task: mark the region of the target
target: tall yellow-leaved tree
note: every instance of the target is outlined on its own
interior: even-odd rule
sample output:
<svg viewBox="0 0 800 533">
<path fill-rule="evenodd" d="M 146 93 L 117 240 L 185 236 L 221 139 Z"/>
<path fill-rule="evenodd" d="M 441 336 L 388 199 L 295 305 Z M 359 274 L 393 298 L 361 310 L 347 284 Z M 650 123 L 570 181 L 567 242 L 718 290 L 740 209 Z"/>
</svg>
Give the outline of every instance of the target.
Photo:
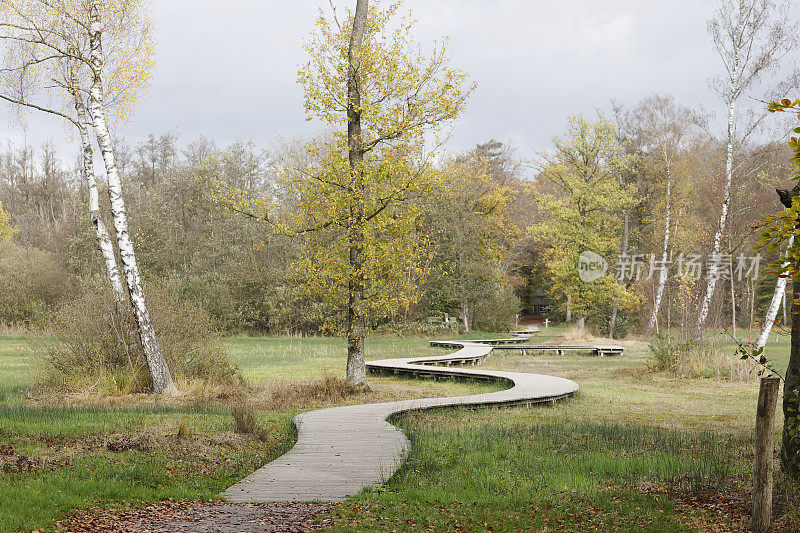
<svg viewBox="0 0 800 533">
<path fill-rule="evenodd" d="M 332 176 L 333 188 L 316 180 L 306 185 L 330 199 L 333 207 L 308 215 L 336 223 L 342 230 L 347 259 L 343 283 L 347 288 L 346 323 L 348 352 L 347 381 L 354 386 L 366 388 L 364 341 L 366 333 L 367 293 L 372 272 L 368 270 L 368 224 L 379 216 L 391 217 L 394 212 L 390 208 L 427 188 L 414 166 L 420 167 L 430 142 L 446 123 L 456 118 L 466 105 L 471 88 L 465 86 L 465 74 L 449 66 L 444 45 L 435 48 L 429 58 L 423 55 L 418 44 L 412 40 L 413 20 L 398 16 L 400 2 L 369 7 L 368 0 L 357 0 L 354 11 L 349 11 L 344 22 L 335 17 L 318 17 L 316 32 L 304 47 L 310 59 L 299 69 L 298 78 L 304 89 L 306 111 L 309 118 L 317 118 L 335 131 L 330 152 L 347 158 L 347 166 Z M 381 252 L 388 263 L 404 251 L 388 249 Z"/>
<path fill-rule="evenodd" d="M 427 57 L 413 39 L 413 20 L 399 15 L 401 2 L 369 6 L 367 0 L 357 0 L 354 10 L 348 10 L 343 20 L 320 12 L 315 31 L 304 46 L 309 58 L 298 70 L 308 119 L 321 121 L 331 133 L 322 140 L 307 146 L 312 166 L 284 169 L 282 182 L 286 197 L 296 202 L 291 207 L 276 206 L 272 197 L 249 198 L 241 191 L 226 191 L 220 197 L 227 207 L 268 222 L 275 230 L 300 235 L 304 238 L 303 257 L 294 267 L 303 282 L 304 290 L 339 311 L 332 316 L 347 336 L 347 381 L 356 388 L 367 389 L 364 344 L 369 319 L 389 315 L 414 300 L 424 273 L 425 242 L 417 235 L 418 209 L 412 199 L 431 193 L 436 176 L 428 163 L 444 126 L 455 119 L 464 108 L 473 89 L 463 72 L 450 67 L 444 44 L 437 46 Z"/>
</svg>

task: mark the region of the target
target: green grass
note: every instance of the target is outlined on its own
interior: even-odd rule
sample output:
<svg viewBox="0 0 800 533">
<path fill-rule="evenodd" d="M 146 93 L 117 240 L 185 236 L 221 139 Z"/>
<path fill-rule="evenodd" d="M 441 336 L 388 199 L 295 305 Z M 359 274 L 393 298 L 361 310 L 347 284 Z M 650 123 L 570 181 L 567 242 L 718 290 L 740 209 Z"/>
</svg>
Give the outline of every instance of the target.
<svg viewBox="0 0 800 533">
<path fill-rule="evenodd" d="M 749 468 L 746 438 L 709 432 L 691 432 L 587 422 L 537 423 L 506 415 L 513 411 L 451 411 L 409 414 L 399 421 L 414 441 L 409 460 L 389 484 L 378 490 L 364 492 L 333 513 L 339 519 L 335 531 L 381 531 L 396 527 L 410 531 L 507 531 L 530 530 L 576 531 L 689 531 L 694 515 L 678 509 L 669 494 L 678 490 L 700 495 L 727 483 L 735 483 Z"/>
<path fill-rule="evenodd" d="M 327 374 L 341 375 L 346 363 L 346 345 L 344 339 L 319 337 L 233 337 L 223 341 L 229 353 L 249 383 L 257 384 L 278 379 L 311 379 L 320 378 Z M 426 338 L 372 337 L 367 339 L 365 349 L 367 360 L 406 357 L 421 355 L 442 355 L 442 348 L 431 348 Z M 477 332 L 469 335 L 462 335 L 456 338 L 496 338 L 504 335 Z"/>
<path fill-rule="evenodd" d="M 757 390 L 756 380 L 690 379 L 645 371 L 650 355 L 645 341 L 630 340 L 622 357 L 601 358 L 572 354 L 562 356 L 500 351 L 492 355 L 485 367 L 558 375 L 576 380 L 582 388 L 576 397 L 552 407 L 432 411 L 405 415 L 397 421 L 414 441 L 407 465 L 383 488 L 354 496 L 335 512 L 335 530 L 461 530 L 642 531 L 691 531 L 729 520 L 679 503 L 683 495 L 712 491 L 739 490 L 751 467 L 750 443 Z M 82 407 L 36 404 L 25 398 L 36 369 L 26 352 L 25 337 L 0 336 L 0 442 L 45 463 L 33 472 L 0 474 L 0 531 L 53 527 L 54 521 L 70 512 L 98 505 L 121 507 L 168 498 L 206 499 L 288 448 L 294 439 L 288 421 L 295 412 L 330 404 L 317 399 L 297 398 L 285 404 L 272 402 L 271 389 L 284 387 L 292 397 L 292 384 L 343 374 L 346 347 L 341 340 L 318 338 L 229 338 L 223 342 L 252 390 L 260 424 L 269 430 L 267 442 L 235 434 L 229 409 L 217 402 L 159 407 L 147 398 Z M 499 385 L 371 377 L 372 392 L 343 400 L 357 403 L 426 396 L 466 394 L 496 390 Z M 367 343 L 367 359 L 444 353 L 428 346 L 428 339 L 379 337 Z M 105 447 L 108 440 L 137 438 L 152 435 L 150 448 L 112 453 Z M 788 340 L 774 341 L 774 334 L 766 350 L 781 369 L 788 358 Z M 555 327 L 538 334 L 537 342 L 561 342 L 567 330 Z M 734 344 L 719 337 L 720 348 L 732 352 Z M 488 337 L 483 332 L 464 337 Z"/>
<path fill-rule="evenodd" d="M 0 403 L 7 403 L 23 394 L 31 384 L 33 380 L 33 367 L 30 358 L 26 353 L 27 341 L 25 336 L 0 335 Z"/>
<path fill-rule="evenodd" d="M 754 375 L 747 379 L 689 379 L 648 371 L 645 364 L 651 357 L 645 341 L 624 341 L 625 356 L 601 358 L 584 355 L 522 354 L 514 351 L 495 351 L 484 367 L 558 375 L 576 380 L 582 389 L 575 397 L 552 407 L 434 411 L 405 415 L 397 421 L 414 441 L 408 462 L 384 489 L 361 493 L 336 511 L 336 531 L 397 529 L 412 531 L 446 530 L 479 531 L 694 531 L 731 522 L 736 531 L 746 522 L 746 504 L 730 517 L 698 504 L 682 505 L 693 498 L 722 494 L 731 501 L 747 497 L 752 460 L 752 436 L 758 385 Z M 780 369 L 789 358 L 785 337 L 779 343 L 771 339 L 768 349 Z M 553 327 L 537 336 L 540 342 L 563 342 L 566 329 Z M 732 355 L 735 348 L 732 341 L 717 341 L 721 350 Z M 781 510 L 780 519 L 796 528 L 799 524 Z"/>
<path fill-rule="evenodd" d="M 257 399 L 270 391 L 271 386 L 343 374 L 346 358 L 345 344 L 337 339 L 309 338 L 233 338 L 222 341 L 254 392 L 254 405 L 260 426 L 267 429 L 267 441 L 235 434 L 233 419 L 227 407 L 218 402 L 195 405 L 157 405 L 149 398 L 113 398 L 98 405 L 74 406 L 31 402 L 26 396 L 33 382 L 36 365 L 26 348 L 30 338 L 19 336 L 0 336 L 0 458 L 11 449 L 14 459 L 24 454 L 37 462 L 34 471 L 0 471 L 0 531 L 50 529 L 68 513 L 96 506 L 125 507 L 169 498 L 193 500 L 215 498 L 225 488 L 290 448 L 294 438 L 289 420 L 299 410 L 322 406 L 325 402 L 300 398 L 286 406 L 262 405 Z M 373 393 L 348 398 L 348 402 L 380 401 L 387 399 L 466 394 L 496 390 L 501 385 L 495 384 L 380 378 L 372 379 Z M 442 352 L 429 347 L 426 339 L 379 338 L 368 341 L 367 358 L 383 358 Z M 147 437 L 148 449 L 111 452 L 106 445 L 110 440 L 136 441 Z"/>
<path fill-rule="evenodd" d="M 322 377 L 326 374 L 340 375 L 346 364 L 346 345 L 344 340 L 318 337 L 237 337 L 224 340 L 226 348 L 248 382 L 254 384 L 277 379 L 312 379 Z M 378 359 L 442 353 L 440 349 L 431 348 L 426 339 L 381 337 L 368 339 L 365 349 L 367 359 Z"/>
<path fill-rule="evenodd" d="M 233 434 L 233 421 L 226 411 L 210 409 L 123 408 L 119 409 L 81 408 L 36 408 L 0 407 L 0 442 L 15 452 L 36 458 L 41 463 L 34 471 L 9 472 L 0 475 L 0 531 L 51 529 L 57 519 L 77 510 L 98 505 L 121 507 L 166 499 L 210 499 L 245 475 L 284 452 L 292 441 L 293 430 L 288 423 L 289 413 L 265 413 L 260 416 L 260 422 L 270 433 L 265 441 Z M 144 449 L 133 448 L 117 452 L 108 451 L 108 441 L 144 443 Z"/>
</svg>

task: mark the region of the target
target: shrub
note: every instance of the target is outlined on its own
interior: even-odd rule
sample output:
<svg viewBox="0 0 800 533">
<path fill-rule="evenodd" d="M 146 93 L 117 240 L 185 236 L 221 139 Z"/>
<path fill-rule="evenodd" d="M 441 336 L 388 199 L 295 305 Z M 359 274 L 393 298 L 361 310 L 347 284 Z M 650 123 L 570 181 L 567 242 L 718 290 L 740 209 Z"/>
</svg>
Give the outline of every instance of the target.
<svg viewBox="0 0 800 533">
<path fill-rule="evenodd" d="M 732 353 L 726 352 L 725 348 L 718 346 L 713 342 L 697 343 L 690 338 L 680 338 L 670 337 L 660 332 L 649 342 L 649 348 L 653 356 L 652 365 L 653 370 L 669 372 L 681 377 L 696 378 L 721 378 L 730 380 L 745 381 L 753 379 L 752 364 L 747 361 L 742 361 Z"/>
<path fill-rule="evenodd" d="M 38 383 L 40 388 L 78 392 L 92 389 L 104 394 L 145 392 L 151 389 L 151 382 L 130 307 L 126 302 L 118 310 L 113 302 L 107 282 L 95 281 L 86 288 L 80 297 L 62 306 L 55 311 L 49 326 L 49 335 L 32 346 L 34 351 L 39 357 L 43 366 Z M 179 389 L 198 384 L 202 386 L 228 386 L 240 384 L 241 379 L 219 344 L 219 336 L 212 326 L 208 315 L 201 309 L 175 296 L 175 291 L 163 284 L 154 283 L 147 286 L 148 305 L 160 345 Z"/>
<path fill-rule="evenodd" d="M 348 383 L 344 380 L 327 374 L 324 378 L 315 380 L 298 382 L 284 381 L 271 384 L 268 390 L 269 395 L 268 408 L 273 410 L 294 408 L 316 402 L 327 402 L 340 403 L 353 396 L 363 395 L 364 391 L 359 388 Z"/>
<path fill-rule="evenodd" d="M 23 247 L 8 241 L 0 243 L 0 321 L 8 323 L 19 323 L 27 325 L 42 324 L 46 319 L 48 310 L 66 298 L 73 291 L 68 276 L 53 255 L 41 250 Z"/>
<path fill-rule="evenodd" d="M 654 358 L 652 366 L 655 370 L 662 371 L 675 371 L 677 368 L 679 347 L 677 342 L 663 332 L 658 332 L 649 343 L 649 349 Z"/>
<path fill-rule="evenodd" d="M 519 313 L 521 306 L 520 301 L 509 285 L 502 285 L 488 292 L 473 305 L 474 316 L 472 326 L 475 330 L 500 332 L 508 330 L 510 325 L 514 324 L 515 316 Z"/>
</svg>

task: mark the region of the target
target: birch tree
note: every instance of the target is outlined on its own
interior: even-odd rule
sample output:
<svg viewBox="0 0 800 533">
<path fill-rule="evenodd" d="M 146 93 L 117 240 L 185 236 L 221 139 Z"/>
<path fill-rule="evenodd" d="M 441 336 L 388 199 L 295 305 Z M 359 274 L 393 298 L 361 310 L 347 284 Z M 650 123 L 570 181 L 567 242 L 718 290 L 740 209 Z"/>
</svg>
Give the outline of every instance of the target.
<svg viewBox="0 0 800 533">
<path fill-rule="evenodd" d="M 776 284 L 774 291 L 763 322 L 756 343 L 756 348 L 763 348 L 767 342 L 773 325 L 777 317 L 778 311 L 782 303 L 785 305 L 785 294 L 788 277 L 787 275 L 779 275 Z M 787 250 L 792 248 L 794 241 L 794 235 L 791 235 L 787 243 Z M 784 263 L 781 268 L 787 268 L 789 263 Z"/>
<path fill-rule="evenodd" d="M 36 8 L 43 9 L 49 5 L 42 2 L 25 4 L 3 0 L 0 4 L 5 20 L 0 26 L 7 31 L 1 35 L 6 42 L 5 67 L 1 68 L 3 87 L 0 98 L 19 108 L 29 108 L 60 116 L 77 128 L 81 145 L 83 176 L 88 195 L 90 218 L 95 229 L 97 245 L 104 263 L 114 299 L 118 304 L 124 301 L 125 295 L 111 239 L 100 213 L 98 188 L 93 166 L 93 152 L 86 114 L 85 92 L 81 90 L 77 63 L 73 58 L 78 54 L 73 45 L 77 35 L 70 37 L 61 21 L 52 21 L 46 26 L 47 22 L 35 18 L 27 11 Z M 49 78 L 54 92 L 65 93 L 74 105 L 75 115 L 69 115 L 67 109 L 59 109 L 51 104 L 53 99 L 60 100 L 66 95 L 45 95 L 50 104 L 38 104 L 35 98 L 43 92 L 40 82 Z"/>
<path fill-rule="evenodd" d="M 129 299 L 142 347 L 152 379 L 153 393 L 172 394 L 175 390 L 169 370 L 154 331 L 144 295 L 141 277 L 129 233 L 121 180 L 116 164 L 108 117 L 108 111 L 114 109 L 120 117 L 129 112 L 141 88 L 147 84 L 152 68 L 152 31 L 145 0 L 0 0 L 3 15 L 0 38 L 11 45 L 7 50 L 7 57 L 18 59 L 5 69 L 14 83 L 2 98 L 12 104 L 34 109 L 62 117 L 78 129 L 83 147 L 83 165 L 90 197 L 89 206 L 116 300 L 120 301 L 117 269 L 109 237 L 99 216 L 99 203 L 87 125 L 91 122 L 105 167 L 114 228 Z M 74 115 L 52 103 L 65 96 L 71 97 Z M 31 97 L 37 90 L 46 92 L 45 104 L 35 103 Z M 114 59 L 106 64 L 105 57 L 110 56 Z M 83 90 L 84 77 L 88 92 Z"/>
<path fill-rule="evenodd" d="M 104 67 L 103 37 L 105 31 L 100 0 L 90 0 L 89 5 L 89 24 L 88 28 L 89 56 L 88 64 L 91 72 L 90 103 L 90 112 L 97 141 L 105 167 L 113 222 L 117 236 L 117 242 L 128 289 L 128 294 L 153 384 L 153 392 L 157 394 L 173 394 L 175 389 L 169 369 L 160 347 L 146 303 L 142 281 L 129 231 L 126 210 L 122 192 L 122 181 L 116 162 L 111 134 L 104 106 L 106 90 L 103 83 Z M 144 31 L 150 33 L 149 21 L 133 19 L 129 22 L 140 22 Z"/>
<path fill-rule="evenodd" d="M 112 241 L 101 215 L 98 186 L 94 169 L 94 153 L 89 132 L 90 122 L 87 114 L 84 96 L 77 73 L 74 68 L 74 62 L 70 61 L 68 65 L 70 82 L 68 87 L 73 99 L 76 115 L 76 126 L 78 130 L 81 144 L 82 166 L 88 197 L 88 204 L 91 220 L 94 227 L 99 250 L 104 262 L 115 302 L 118 306 L 125 301 L 125 292 L 120 275 Z"/>
<path fill-rule="evenodd" d="M 681 151 L 692 127 L 692 117 L 690 111 L 676 103 L 673 97 L 655 95 L 641 102 L 626 118 L 631 123 L 650 164 L 646 170 L 654 174 L 649 178 L 657 180 L 657 191 L 662 192 L 664 196 L 663 213 L 653 213 L 653 219 L 661 222 L 663 233 L 660 250 L 660 265 L 668 265 L 673 213 L 673 197 L 680 171 L 678 167 Z M 668 276 L 668 268 L 660 268 L 658 275 L 652 308 L 645 328 L 648 335 L 656 325 Z"/>
<path fill-rule="evenodd" d="M 782 58 L 797 45 L 797 26 L 789 22 L 789 11 L 792 3 L 788 0 L 721 0 L 715 16 L 708 22 L 708 31 L 724 68 L 724 74 L 713 80 L 712 86 L 726 105 L 727 121 L 724 138 L 725 154 L 724 181 L 721 210 L 713 239 L 710 256 L 719 257 L 725 232 L 731 199 L 731 187 L 737 167 L 738 148 L 756 128 L 760 124 L 763 114 L 750 115 L 745 123 L 737 107 L 741 97 L 754 88 L 765 75 L 776 71 Z M 719 277 L 716 272 L 708 275 L 695 326 L 695 339 L 701 339 L 714 291 Z"/>
<path fill-rule="evenodd" d="M 766 217 L 763 222 L 764 229 L 756 247 L 773 251 L 787 241 L 787 251 L 773 264 L 779 277 L 793 278 L 791 316 L 792 314 L 790 352 L 784 382 L 782 403 L 784 418 L 781 453 L 782 464 L 786 473 L 796 480 L 800 478 L 800 247 L 796 238 L 800 230 L 800 149 L 800 141 L 797 136 L 792 136 L 788 143 L 794 156 L 789 160 L 796 168 L 794 179 L 798 183 L 790 190 L 776 190 L 781 202 L 785 208 L 778 215 Z M 771 101 L 768 107 L 770 112 L 785 111 L 796 113 L 800 110 L 800 99 L 793 100 Z M 767 364 L 767 358 L 761 352 L 759 346 L 756 356 L 761 364 Z M 768 312 L 777 313 L 776 299 L 774 295 Z M 800 134 L 800 126 L 793 129 L 793 135 Z"/>
</svg>

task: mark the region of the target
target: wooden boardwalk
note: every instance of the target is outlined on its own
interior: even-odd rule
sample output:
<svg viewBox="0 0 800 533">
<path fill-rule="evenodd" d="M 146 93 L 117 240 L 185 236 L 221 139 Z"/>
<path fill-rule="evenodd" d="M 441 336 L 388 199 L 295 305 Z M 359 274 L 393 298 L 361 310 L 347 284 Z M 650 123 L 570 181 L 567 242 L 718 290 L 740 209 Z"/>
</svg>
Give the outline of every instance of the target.
<svg viewBox="0 0 800 533">
<path fill-rule="evenodd" d="M 401 465 L 409 448 L 409 442 L 403 433 L 387 421 L 390 416 L 405 411 L 457 405 L 528 405 L 554 401 L 574 394 L 579 386 L 571 380 L 546 375 L 452 367 L 454 363 L 480 365 L 492 352 L 494 346 L 474 341 L 459 341 L 457 351 L 448 355 L 380 360 L 367 362 L 369 372 L 420 377 L 490 380 L 507 382 L 511 388 L 497 392 L 446 398 L 429 398 L 328 408 L 302 413 L 293 419 L 298 431 L 298 441 L 291 450 L 226 490 L 222 495 L 230 501 L 246 503 L 283 501 L 340 501 L 367 486 L 377 486 L 388 480 Z M 513 341 L 528 340 L 516 336 Z"/>
</svg>

